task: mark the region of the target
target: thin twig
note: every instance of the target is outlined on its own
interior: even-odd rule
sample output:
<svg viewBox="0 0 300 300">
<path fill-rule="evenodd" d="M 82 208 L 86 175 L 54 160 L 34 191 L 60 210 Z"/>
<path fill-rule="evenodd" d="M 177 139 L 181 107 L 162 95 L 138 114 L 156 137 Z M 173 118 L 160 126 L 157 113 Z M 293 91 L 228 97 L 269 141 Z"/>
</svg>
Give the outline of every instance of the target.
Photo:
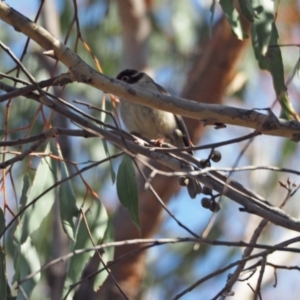
<svg viewBox="0 0 300 300">
<path fill-rule="evenodd" d="M 300 241 L 300 236 L 299 236 L 283 242 L 274 246 L 267 245 L 263 244 L 253 244 L 242 242 L 232 242 L 216 240 L 197 238 L 186 237 L 182 238 L 173 238 L 151 239 L 133 239 L 129 240 L 112 242 L 95 246 L 87 248 L 74 250 L 74 251 L 63 256 L 57 258 L 47 263 L 38 270 L 32 273 L 20 280 L 19 285 L 35 276 L 39 272 L 43 271 L 53 265 L 58 263 L 69 259 L 75 255 L 79 255 L 83 253 L 107 248 L 112 247 L 119 247 L 127 245 L 146 244 L 150 244 L 154 246 L 160 245 L 171 244 L 183 243 L 190 242 L 194 243 L 197 242 L 204 244 L 223 246 L 250 247 L 265 250 L 257 254 L 247 257 L 232 264 L 231 263 L 229 269 L 243 261 L 251 260 L 261 256 L 266 255 L 275 251 L 279 251 L 295 253 L 300 253 L 300 249 L 298 248 L 286 247 L 289 245 Z"/>
<path fill-rule="evenodd" d="M 198 286 L 209 279 L 215 277 L 215 276 L 223 273 L 228 270 L 237 265 L 245 264 L 247 261 L 263 256 L 265 256 L 274 252 L 270 250 L 266 250 L 261 252 L 241 259 L 224 267 L 215 271 L 204 277 L 200 279 L 186 289 L 181 292 L 175 296 L 172 300 L 176 300 L 180 298 L 186 294 L 187 293 L 191 291 Z M 285 241 L 281 243 L 276 245 L 277 246 L 286 246 L 291 243 L 296 243 L 297 237 L 296 239 L 292 239 L 288 241 Z M 215 300 L 219 298 L 219 296 L 223 295 L 224 293 L 224 296 L 228 295 L 231 291 L 227 292 L 224 288 L 220 293 L 211 299 Z M 249 247 L 253 247 L 251 246 L 249 245 Z"/>
<path fill-rule="evenodd" d="M 253 298 L 253 300 L 257 300 L 259 297 L 261 300 L 261 286 L 265 269 L 266 263 L 266 256 L 263 256 L 261 262 L 261 266 L 258 281 L 257 279 L 257 283 L 255 291 Z"/>
<path fill-rule="evenodd" d="M 37 141 L 35 144 L 30 147 L 20 154 L 15 156 L 16 157 L 7 160 L 1 163 L 0 164 L 0 169 L 4 169 L 16 162 L 19 161 L 23 160 L 24 158 L 34 151 L 40 146 L 41 146 L 45 139 L 43 140 Z"/>
<path fill-rule="evenodd" d="M 155 190 L 151 184 L 149 183 L 148 185 L 152 193 L 163 208 L 169 215 L 178 225 L 179 226 L 184 229 L 189 233 L 196 238 L 200 238 L 198 237 L 200 236 L 195 233 L 185 225 L 179 221 L 176 217 L 167 207 Z M 146 182 L 147 182 L 147 178 L 144 172 L 143 171 L 135 161 L 136 160 L 133 160 L 139 172 Z"/>
<path fill-rule="evenodd" d="M 110 270 L 105 263 L 100 252 L 101 251 L 97 249 L 96 251 L 98 255 L 100 261 L 104 267 L 104 268 L 108 274 L 108 275 L 113 281 L 118 289 L 125 299 L 129 300 L 129 299 L 121 287 L 118 283 L 114 276 Z M 92 234 L 89 227 L 88 223 L 86 219 L 85 214 L 82 208 L 81 207 L 81 212 L 90 240 L 94 247 L 96 246 L 96 243 L 94 242 Z"/>
</svg>

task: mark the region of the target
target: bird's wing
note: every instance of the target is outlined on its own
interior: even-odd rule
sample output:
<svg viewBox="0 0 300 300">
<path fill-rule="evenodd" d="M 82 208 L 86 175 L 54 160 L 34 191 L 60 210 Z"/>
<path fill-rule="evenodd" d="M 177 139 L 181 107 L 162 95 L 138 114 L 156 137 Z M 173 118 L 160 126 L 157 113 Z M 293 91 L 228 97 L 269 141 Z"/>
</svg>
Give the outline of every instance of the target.
<svg viewBox="0 0 300 300">
<path fill-rule="evenodd" d="M 183 136 L 182 137 L 184 145 L 187 147 L 193 146 L 190 140 L 189 134 L 183 119 L 182 116 L 178 115 L 174 115 L 175 117 L 178 128 L 182 133 Z M 193 154 L 193 151 L 187 151 L 191 154 Z"/>
<path fill-rule="evenodd" d="M 160 93 L 170 96 L 170 94 L 160 85 L 153 81 L 153 82 Z"/>
<path fill-rule="evenodd" d="M 178 128 L 182 133 L 183 137 L 182 137 L 184 145 L 187 147 L 193 146 L 190 140 L 189 134 L 182 116 L 174 114 Z M 160 93 L 167 95 L 170 95 L 163 87 L 158 84 L 154 82 L 155 85 Z M 187 151 L 191 154 L 193 154 L 193 151 Z"/>
</svg>

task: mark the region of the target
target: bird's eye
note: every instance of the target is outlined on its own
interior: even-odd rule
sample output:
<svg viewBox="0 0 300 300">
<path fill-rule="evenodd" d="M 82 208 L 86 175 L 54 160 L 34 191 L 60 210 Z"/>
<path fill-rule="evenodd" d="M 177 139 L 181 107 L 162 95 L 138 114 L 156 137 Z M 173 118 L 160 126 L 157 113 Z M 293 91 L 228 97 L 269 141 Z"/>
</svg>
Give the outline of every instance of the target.
<svg viewBox="0 0 300 300">
<path fill-rule="evenodd" d="M 128 76 L 124 76 L 123 75 L 122 80 L 126 82 L 127 80 L 128 82 L 129 78 Z"/>
</svg>

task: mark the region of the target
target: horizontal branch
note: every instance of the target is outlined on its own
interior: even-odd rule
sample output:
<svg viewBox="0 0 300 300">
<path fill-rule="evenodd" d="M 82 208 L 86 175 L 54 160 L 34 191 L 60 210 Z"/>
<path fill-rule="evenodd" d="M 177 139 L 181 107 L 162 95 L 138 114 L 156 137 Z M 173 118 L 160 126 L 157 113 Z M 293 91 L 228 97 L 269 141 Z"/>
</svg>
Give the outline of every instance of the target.
<svg viewBox="0 0 300 300">
<path fill-rule="evenodd" d="M 270 111 L 268 115 L 261 114 L 253 110 L 246 110 L 223 106 L 202 104 L 174 97 L 168 97 L 161 94 L 153 93 L 145 90 L 135 89 L 121 82 L 103 75 L 94 70 L 80 59 L 77 55 L 42 28 L 14 10 L 8 7 L 4 2 L 0 2 L 0 18 L 13 26 L 34 40 L 45 49 L 53 51 L 54 55 L 71 70 L 70 77 L 71 81 L 77 80 L 88 84 L 105 91 L 110 92 L 133 101 L 160 108 L 208 122 L 225 123 L 254 128 L 258 131 L 270 134 L 289 137 L 297 140 L 300 133 L 300 123 L 278 120 Z M 113 130 L 106 130 L 73 112 L 68 108 L 66 103 L 52 100 L 48 97 L 35 94 L 31 91 L 26 96 L 65 116 L 89 132 L 101 138 L 105 138 L 121 148 L 130 155 L 138 153 L 155 160 L 175 171 L 184 171 L 189 170 L 189 163 L 186 159 L 182 160 L 172 154 L 159 152 L 136 143 L 119 129 Z M 188 172 L 188 176 L 197 179 L 205 185 L 224 195 L 243 206 L 243 210 L 260 216 L 280 226 L 300 232 L 300 221 L 293 218 L 280 209 L 271 205 L 262 198 L 226 176 L 214 171 L 204 174 L 195 174 Z M 194 165 L 196 171 L 200 170 Z"/>
<path fill-rule="evenodd" d="M 280 209 L 268 203 L 265 199 L 246 188 L 237 182 L 218 172 L 213 171 L 203 174 L 198 174 L 200 169 L 195 164 L 196 158 L 186 153 L 183 154 L 184 159 L 178 157 L 173 153 L 164 153 L 157 151 L 151 147 L 145 147 L 146 141 L 141 144 L 134 141 L 132 137 L 121 130 L 117 128 L 114 130 L 106 130 L 96 125 L 90 121 L 73 112 L 68 108 L 72 105 L 62 102 L 58 98 L 54 101 L 45 95 L 41 97 L 38 94 L 32 93 L 25 95 L 59 113 L 63 115 L 79 125 L 88 132 L 98 137 L 107 139 L 119 147 L 129 155 L 133 156 L 138 153 L 155 160 L 175 171 L 180 171 L 197 180 L 221 194 L 229 198 L 243 206 L 243 210 L 255 214 L 264 218 L 277 225 L 300 232 L 300 221 L 290 216 Z M 191 169 L 191 163 L 195 171 L 186 171 Z M 8 87 L 8 85 L 1 83 L 2 86 Z M 10 90 L 13 91 L 14 87 L 10 87 Z M 192 159 L 188 159 L 189 155 Z"/>
<path fill-rule="evenodd" d="M 90 133 L 83 130 L 77 129 L 69 129 L 57 127 L 53 127 L 41 133 L 27 138 L 20 138 L 16 140 L 8 141 L 0 141 L 0 147 L 7 147 L 19 145 L 23 145 L 29 143 L 31 143 L 37 141 L 43 141 L 50 138 L 58 136 L 66 136 L 83 137 L 87 138 L 88 137 L 95 137 L 95 135 L 90 134 Z"/>
<path fill-rule="evenodd" d="M 0 164 L 0 169 L 4 169 L 13 164 L 16 162 L 20 161 L 22 160 L 33 152 L 41 146 L 44 141 L 45 140 L 40 140 L 38 141 L 23 152 L 10 159 L 7 160 L 1 163 Z"/>
<path fill-rule="evenodd" d="M 4 21 L 12 26 L 18 31 L 22 32 L 37 43 L 46 50 L 46 54 L 56 58 L 66 66 L 70 70 L 72 81 L 76 81 L 84 83 L 106 92 L 125 98 L 130 101 L 172 112 L 180 115 L 199 120 L 208 124 L 230 124 L 254 129 L 264 134 L 285 137 L 289 138 L 295 141 L 300 141 L 300 124 L 296 121 L 288 121 L 276 118 L 272 113 L 266 114 L 259 113 L 255 110 L 249 110 L 226 106 L 199 103 L 191 100 L 168 96 L 146 90 L 134 88 L 122 82 L 104 75 L 96 71 L 87 64 L 75 53 L 43 28 L 30 20 L 15 10 L 11 8 L 5 3 L 0 1 L 0 18 Z"/>
</svg>

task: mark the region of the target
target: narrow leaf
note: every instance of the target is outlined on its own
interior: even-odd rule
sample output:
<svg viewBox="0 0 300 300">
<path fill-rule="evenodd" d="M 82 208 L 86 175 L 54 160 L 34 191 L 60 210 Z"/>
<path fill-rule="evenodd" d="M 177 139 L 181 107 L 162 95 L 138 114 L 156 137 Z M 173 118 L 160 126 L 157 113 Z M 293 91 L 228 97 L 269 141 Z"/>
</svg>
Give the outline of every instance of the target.
<svg viewBox="0 0 300 300">
<path fill-rule="evenodd" d="M 62 225 L 63 229 L 67 235 L 73 241 L 75 237 L 75 226 L 72 218 L 78 216 L 78 209 L 76 205 L 76 198 L 70 180 L 67 180 L 60 185 L 59 190 L 59 197 L 60 213 Z M 61 158 L 60 164 L 61 181 L 69 177 L 69 173 L 58 144 L 51 140 L 51 149 L 53 153 L 57 156 Z"/>
<path fill-rule="evenodd" d="M 61 185 L 59 191 L 59 196 L 60 212 L 62 225 L 63 229 L 67 235 L 70 239 L 74 240 L 75 230 L 73 219 L 73 217 L 78 216 L 78 209 L 76 205 L 76 198 L 72 187 L 70 181 L 67 181 L 62 184 Z M 61 162 L 61 167 L 62 179 L 63 179 L 69 176 L 68 171 L 64 162 Z"/>
<path fill-rule="evenodd" d="M 10 290 L 7 280 L 6 267 L 6 255 L 4 250 L 5 249 L 0 246 L 0 294 L 3 299 L 8 299 Z M 0 232 L 3 232 L 5 228 L 5 217 L 2 209 L 0 206 Z"/>
<path fill-rule="evenodd" d="M 76 236 L 76 241 L 72 250 L 82 249 L 86 248 L 93 247 L 93 244 L 90 238 L 89 233 L 90 232 L 94 243 L 97 244 L 102 241 L 107 230 L 108 222 L 108 218 L 106 210 L 102 204 L 99 200 L 94 200 L 89 207 L 85 213 L 85 218 L 88 225 L 88 229 L 82 217 L 80 221 L 78 232 Z M 69 285 L 74 283 L 79 280 L 83 270 L 90 257 L 94 256 L 94 251 L 88 251 L 90 252 L 83 253 L 79 255 L 75 255 L 70 259 L 65 287 L 67 292 Z M 112 260 L 112 255 L 108 259 Z M 70 299 L 72 294 L 70 293 Z"/>
<path fill-rule="evenodd" d="M 252 30 L 252 42 L 256 57 L 259 63 L 260 68 L 263 69 L 268 70 L 271 74 L 273 81 L 273 85 L 276 93 L 277 99 L 281 105 L 284 116 L 289 119 L 294 119 L 298 120 L 298 116 L 293 107 L 292 103 L 290 102 L 285 83 L 283 62 L 280 48 L 278 44 L 278 32 L 275 23 L 271 23 L 272 27 L 271 34 L 269 38 L 270 47 L 268 44 L 268 50 L 265 55 L 262 55 L 260 51 L 259 39 L 257 33 L 253 27 Z"/>
<path fill-rule="evenodd" d="M 212 32 L 213 23 L 214 17 L 216 4 L 216 0 L 213 0 L 210 8 L 211 15 L 210 19 L 209 28 L 209 35 L 211 38 Z"/>
<path fill-rule="evenodd" d="M 251 0 L 239 0 L 239 4 L 240 6 L 241 12 L 246 19 L 250 22 L 253 22 L 255 17 L 257 17 L 257 15 L 255 11 L 252 6 Z"/>
<path fill-rule="evenodd" d="M 133 163 L 130 157 L 126 155 L 124 155 L 117 174 L 117 183 L 116 181 L 117 193 L 121 204 L 129 210 L 129 213 L 132 220 L 140 231 L 139 213 L 138 208 L 138 191 Z"/>
<path fill-rule="evenodd" d="M 21 208 L 22 208 L 26 205 L 28 198 L 29 193 L 31 184 L 28 174 L 25 174 L 23 180 L 23 184 L 22 193 L 20 199 Z"/>
<path fill-rule="evenodd" d="M 101 244 L 109 243 L 114 241 L 114 227 L 110 218 L 108 221 L 106 229 L 103 240 L 102 239 Z M 94 291 L 97 291 L 98 289 L 103 283 L 106 279 L 108 275 L 107 271 L 105 270 L 101 272 L 95 277 L 94 284 Z M 102 259 L 105 264 L 109 263 L 108 262 L 113 260 L 114 256 L 114 247 L 109 247 L 104 250 L 102 254 Z M 103 268 L 103 264 L 99 264 L 98 270 Z"/>
<path fill-rule="evenodd" d="M 270 42 L 271 48 L 270 46 L 266 55 L 266 58 L 268 62 L 268 69 L 272 75 L 274 88 L 279 102 L 282 108 L 282 112 L 287 119 L 295 119 L 299 121 L 299 118 L 293 107 L 292 103 L 291 103 L 288 95 L 284 77 L 284 70 L 283 63 L 280 46 L 278 45 L 278 41 L 279 35 L 275 23 L 272 23 L 272 32 Z"/>
<path fill-rule="evenodd" d="M 246 35 L 244 34 L 240 18 L 238 13 L 233 4 L 233 0 L 220 0 L 220 4 L 227 19 L 230 25 L 233 32 L 236 36 L 238 39 L 242 40 Z"/>
<path fill-rule="evenodd" d="M 33 272 L 34 272 L 40 269 L 40 264 L 37 252 L 31 241 L 30 237 L 28 237 L 25 242 L 20 245 L 19 242 L 15 240 L 15 249 L 14 262 L 15 274 L 13 280 L 17 282 L 22 278 Z M 29 299 L 32 292 L 37 283 L 40 279 L 40 272 L 31 279 L 27 281 L 22 284 L 22 288 L 25 294 Z M 24 300 L 26 299 L 22 293 L 18 293 L 17 300 Z"/>
<path fill-rule="evenodd" d="M 115 172 L 113 168 L 112 160 L 109 160 L 110 170 L 111 178 L 114 185 L 116 179 L 116 175 Z M 107 141 L 104 139 L 102 139 L 103 146 L 105 151 L 106 157 L 110 157 L 110 153 L 108 148 Z"/>
<path fill-rule="evenodd" d="M 102 102 L 101 107 L 102 111 L 103 110 L 100 114 L 100 118 L 101 122 L 105 123 L 105 120 L 107 115 L 105 112 L 106 106 L 105 108 L 106 102 L 105 94 L 103 94 Z M 111 178 L 114 185 L 116 179 L 116 175 L 114 169 L 113 170 L 112 160 L 109 160 L 110 170 Z M 106 157 L 110 157 L 110 153 L 108 148 L 107 141 L 104 139 L 102 139 L 102 141 L 104 149 L 106 156 Z M 102 126 L 101 126 L 102 128 L 104 127 Z"/>
<path fill-rule="evenodd" d="M 2 209 L 2 207 L 0 207 L 0 232 L 3 232 L 5 228 L 5 218 L 4 213 Z"/>
<path fill-rule="evenodd" d="M 1 295 L 0 299 L 7 300 L 11 300 L 16 299 L 16 298 L 12 296 L 10 287 L 8 283 L 7 275 L 6 270 L 6 254 L 4 248 L 0 247 L 0 295 Z"/>
<path fill-rule="evenodd" d="M 253 0 L 253 6 L 257 16 L 254 21 L 252 25 L 252 29 L 255 33 L 257 41 L 257 50 L 256 55 L 260 54 L 264 56 L 268 50 L 269 45 L 271 37 L 272 29 L 272 24 L 274 21 L 274 0 Z"/>
<path fill-rule="evenodd" d="M 27 237 L 40 227 L 41 223 L 50 211 L 54 203 L 55 197 L 54 189 L 52 189 L 40 198 L 31 206 L 27 208 L 24 214 L 23 220 L 23 229 L 21 241 L 21 245 L 27 238 Z M 27 204 L 39 196 L 48 188 L 54 184 L 56 180 L 55 175 L 53 168 L 56 167 L 56 162 L 51 162 L 51 158 L 48 156 L 42 158 L 40 162 L 36 171 L 32 186 L 29 194 L 27 198 Z M 46 154 L 50 152 L 50 147 L 48 142 L 45 150 Z M 24 186 L 28 183 L 24 183 L 23 190 L 25 191 L 27 187 Z"/>
<path fill-rule="evenodd" d="M 7 279 L 6 272 L 5 255 L 4 250 L 0 245 L 0 291 L 1 299 L 7 300 Z"/>
</svg>

